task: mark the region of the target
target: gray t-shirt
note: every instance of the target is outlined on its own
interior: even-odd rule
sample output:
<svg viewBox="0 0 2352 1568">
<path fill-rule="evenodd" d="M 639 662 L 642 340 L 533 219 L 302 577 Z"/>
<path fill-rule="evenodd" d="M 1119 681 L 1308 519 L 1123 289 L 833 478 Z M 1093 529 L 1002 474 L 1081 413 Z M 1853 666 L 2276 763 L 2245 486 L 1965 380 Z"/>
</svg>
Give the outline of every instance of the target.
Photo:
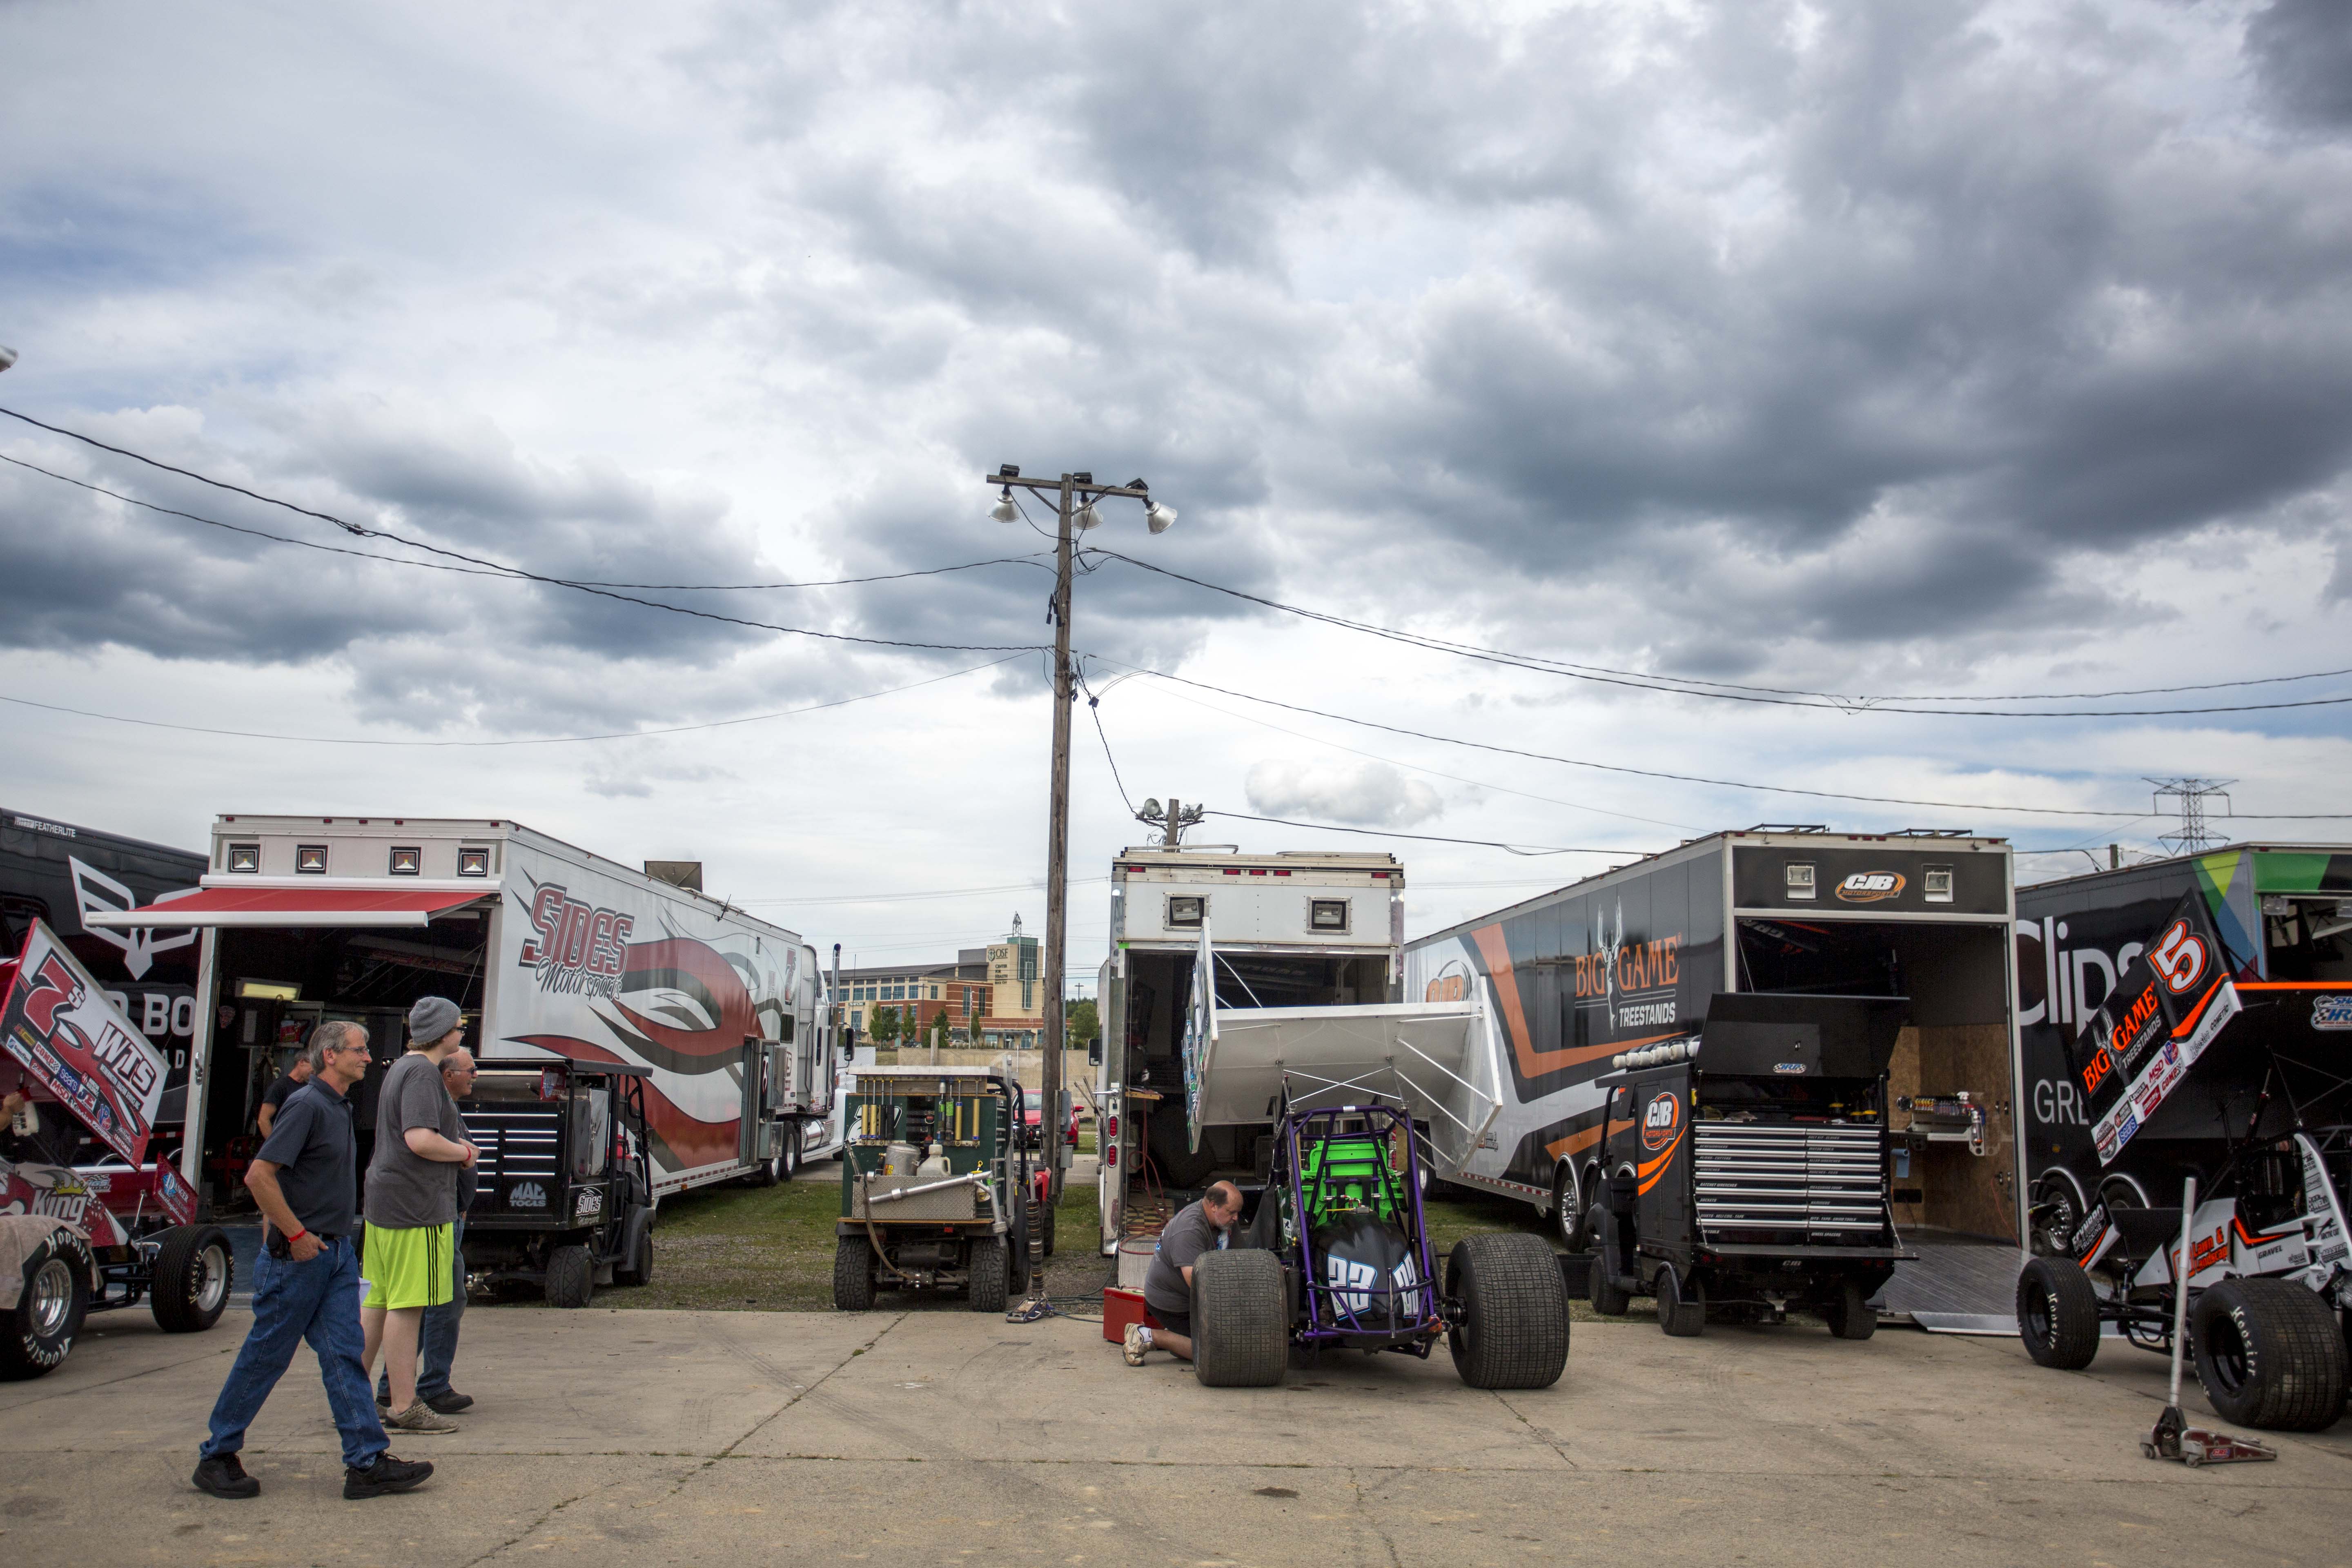
<svg viewBox="0 0 2352 1568">
<path fill-rule="evenodd" d="M 277 1111 L 270 1131 L 255 1156 L 276 1166 L 281 1194 L 303 1228 L 324 1237 L 346 1237 L 356 1227 L 356 1143 L 352 1109 L 346 1098 L 320 1081 L 299 1086 Z"/>
<path fill-rule="evenodd" d="M 1225 1247 L 1229 1237 L 1210 1220 L 1203 1202 L 1195 1202 L 1179 1212 L 1163 1228 L 1159 1245 L 1147 1273 L 1144 1289 L 1146 1303 L 1156 1313 L 1190 1313 L 1191 1291 L 1181 1270 L 1194 1265 L 1202 1252 Z"/>
<path fill-rule="evenodd" d="M 411 1228 L 451 1223 L 456 1218 L 456 1163 L 426 1159 L 407 1148 L 404 1133 L 419 1126 L 455 1139 L 463 1138 L 463 1122 L 444 1084 L 438 1066 L 423 1053 L 411 1051 L 392 1066 L 380 1087 L 376 1109 L 375 1145 L 368 1172 L 365 1203 L 367 1223 L 382 1228 Z"/>
</svg>

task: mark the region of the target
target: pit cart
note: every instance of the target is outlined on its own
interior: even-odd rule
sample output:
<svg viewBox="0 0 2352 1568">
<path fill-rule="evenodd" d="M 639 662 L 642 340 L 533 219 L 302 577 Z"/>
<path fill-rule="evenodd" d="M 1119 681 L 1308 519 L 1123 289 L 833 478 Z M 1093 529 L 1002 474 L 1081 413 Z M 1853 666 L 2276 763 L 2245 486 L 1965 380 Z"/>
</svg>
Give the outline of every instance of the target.
<svg viewBox="0 0 2352 1568">
<path fill-rule="evenodd" d="M 1596 1244 L 1588 1279 L 1595 1310 L 1622 1316 L 1634 1295 L 1654 1296 L 1662 1330 L 1679 1338 L 1700 1334 L 1707 1319 L 1780 1322 L 1792 1305 L 1820 1313 L 1838 1339 L 1869 1339 L 1877 1322 L 1869 1300 L 1911 1252 L 1899 1244 L 1888 1196 L 1887 1067 L 1908 1007 L 1904 997 L 1717 994 L 1699 1034 L 1618 1055 L 1603 1079 L 1605 1177 L 1586 1225 Z"/>
<path fill-rule="evenodd" d="M 1011 1075 L 988 1067 L 859 1067 L 847 1089 L 841 1194 L 833 1290 L 837 1310 L 870 1310 L 879 1289 L 963 1289 L 971 1310 L 1003 1312 L 1012 1296 L 1029 1289 L 1034 1184 L 1023 1136 L 1024 1091 Z"/>
<path fill-rule="evenodd" d="M 2170 1354 L 2179 1269 L 2189 1271 L 2188 1356 L 2216 1410 L 2228 1421 L 2274 1430 L 2325 1430 L 2342 1416 L 2351 1378 L 2345 1321 L 2352 1305 L 2352 1243 L 2344 1194 L 2352 1188 L 2352 1082 L 2343 1071 L 2345 1030 L 2352 1030 L 2352 982 L 2243 982 L 2229 973 L 2223 943 L 2194 896 L 2183 900 L 2143 954 L 2132 957 L 2072 1053 L 2096 1150 L 2108 1173 L 2088 1215 L 2063 1235 L 2057 1199 L 2047 1195 L 2034 1207 L 2034 1252 L 2017 1282 L 2017 1310 L 2023 1345 L 2039 1364 L 2074 1371 L 2093 1362 L 2105 1324 L 2138 1348 Z M 2182 1207 L 2147 1201 L 2193 1179 L 2201 1195 L 2188 1226 L 2190 1257 L 2181 1262 Z"/>
<path fill-rule="evenodd" d="M 630 1063 L 530 1058 L 482 1059 L 471 1093 L 459 1104 L 469 1139 L 478 1146 L 476 1194 L 467 1215 L 464 1245 L 470 1285 L 534 1287 L 556 1308 L 585 1307 L 598 1285 L 641 1286 L 653 1278 L 656 1205 L 644 1090 L 650 1068 Z"/>
<path fill-rule="evenodd" d="M 233 1248 L 219 1227 L 197 1224 L 194 1194 L 167 1161 L 146 1159 L 165 1070 L 164 1060 L 44 922 L 35 920 L 18 957 L 0 963 L 0 1090 L 26 1093 L 30 1103 L 15 1142 L 17 1154 L 43 1147 L 71 1163 L 0 1157 L 0 1231 L 22 1266 L 0 1279 L 0 1381 L 37 1377 L 63 1363 L 89 1311 L 125 1309 L 145 1300 L 164 1332 L 194 1332 L 212 1328 L 226 1307 L 234 1278 Z"/>
</svg>

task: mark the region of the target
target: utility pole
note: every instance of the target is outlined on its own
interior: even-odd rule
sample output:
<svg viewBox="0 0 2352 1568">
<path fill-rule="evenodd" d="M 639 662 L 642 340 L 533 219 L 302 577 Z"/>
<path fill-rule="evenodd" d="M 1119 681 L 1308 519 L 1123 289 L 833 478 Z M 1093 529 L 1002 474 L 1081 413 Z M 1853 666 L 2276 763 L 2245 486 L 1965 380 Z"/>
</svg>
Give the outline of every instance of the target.
<svg viewBox="0 0 2352 1568">
<path fill-rule="evenodd" d="M 1000 500 L 990 515 L 1008 523 L 1023 517 L 1011 494 L 1015 487 L 1056 499 L 1055 578 L 1050 611 L 1055 628 L 1053 681 L 1055 703 L 1048 816 L 1046 932 L 1044 946 L 1044 1010 L 1040 1094 L 1041 1142 L 1046 1154 L 1050 1198 L 1057 1203 L 1062 1189 L 1064 1146 L 1058 1134 L 1066 1027 L 1068 816 L 1072 710 L 1076 683 L 1070 655 L 1073 536 L 1099 525 L 1095 501 L 1114 495 L 1144 501 L 1146 524 L 1155 535 L 1175 521 L 1175 510 L 1151 500 L 1147 482 L 1139 478 L 1124 486 L 1097 485 L 1090 472 L 1066 472 L 1056 480 L 1022 479 L 1018 466 L 1004 465 L 983 481 L 1000 488 Z"/>
</svg>

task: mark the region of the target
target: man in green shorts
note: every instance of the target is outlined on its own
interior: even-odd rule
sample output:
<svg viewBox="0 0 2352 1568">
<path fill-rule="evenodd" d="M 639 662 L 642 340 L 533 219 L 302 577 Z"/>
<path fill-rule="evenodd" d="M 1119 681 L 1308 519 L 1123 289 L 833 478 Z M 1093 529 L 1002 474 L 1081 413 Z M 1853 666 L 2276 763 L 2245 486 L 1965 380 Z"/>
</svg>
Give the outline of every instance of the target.
<svg viewBox="0 0 2352 1568">
<path fill-rule="evenodd" d="M 416 1396 L 419 1332 L 425 1309 L 449 1301 L 453 1289 L 453 1232 L 457 1170 L 476 1163 L 477 1147 L 463 1138 L 463 1121 L 443 1082 L 440 1062 L 462 1044 L 463 1020 L 457 1004 L 437 995 L 416 1001 L 409 1015 L 410 1050 L 386 1074 L 378 1091 L 374 1150 L 366 1180 L 364 1273 L 372 1285 L 362 1310 L 366 1374 L 372 1382 L 379 1347 L 386 1358 L 393 1413 L 384 1418 L 385 1428 L 428 1434 L 455 1432 L 458 1426 Z"/>
</svg>

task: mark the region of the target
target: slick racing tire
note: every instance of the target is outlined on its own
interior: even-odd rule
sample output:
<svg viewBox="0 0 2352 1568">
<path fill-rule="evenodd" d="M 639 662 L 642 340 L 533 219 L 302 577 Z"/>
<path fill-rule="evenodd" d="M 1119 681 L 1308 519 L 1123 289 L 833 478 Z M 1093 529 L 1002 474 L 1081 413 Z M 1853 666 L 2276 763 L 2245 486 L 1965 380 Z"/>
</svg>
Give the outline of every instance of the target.
<svg viewBox="0 0 2352 1568">
<path fill-rule="evenodd" d="M 873 1309 L 877 1292 L 874 1255 L 868 1239 L 863 1236 L 838 1237 L 833 1276 L 833 1302 L 837 1310 L 864 1311 Z"/>
<path fill-rule="evenodd" d="M 88 1252 L 70 1234 L 60 1232 L 33 1249 L 24 1267 L 24 1282 L 15 1310 L 0 1315 L 0 1380 L 26 1380 L 48 1373 L 66 1359 L 86 1315 L 89 1296 Z"/>
<path fill-rule="evenodd" d="M 594 1266 L 587 1247 L 577 1244 L 556 1247 L 549 1253 L 542 1290 L 549 1306 L 566 1309 L 584 1308 L 591 1302 L 593 1288 Z"/>
<path fill-rule="evenodd" d="M 234 1282 L 234 1254 L 226 1232 L 213 1226 L 186 1226 L 167 1230 L 155 1258 L 150 1289 L 151 1310 L 158 1327 L 167 1333 L 197 1332 L 211 1328 L 225 1311 Z"/>
<path fill-rule="evenodd" d="M 1695 1278 L 1685 1281 L 1671 1264 L 1660 1268 L 1655 1282 L 1656 1310 L 1660 1329 L 1669 1337 L 1697 1337 L 1703 1332 L 1706 1320 L 1706 1299 L 1703 1282 Z"/>
<path fill-rule="evenodd" d="M 967 1305 L 973 1311 L 1003 1313 L 1006 1309 L 1009 1295 L 1011 1263 L 1005 1239 L 992 1235 L 973 1240 L 969 1246 Z"/>
<path fill-rule="evenodd" d="M 1192 1302 L 1194 1373 L 1201 1385 L 1215 1387 L 1260 1387 L 1279 1384 L 1286 1372 L 1288 1353 L 1288 1289 L 1279 1256 L 1262 1249 L 1226 1249 L 1202 1253 L 1193 1267 Z"/>
<path fill-rule="evenodd" d="M 1602 1203 L 1596 1201 L 1588 1210 L 1585 1230 L 1595 1252 L 1590 1273 L 1589 1300 L 1595 1311 L 1609 1317 L 1623 1317 L 1630 1308 L 1631 1293 L 1614 1282 L 1612 1274 L 1616 1259 L 1616 1217 L 1609 1213 Z"/>
<path fill-rule="evenodd" d="M 2021 1341 L 2031 1358 L 2039 1365 L 2059 1370 L 2080 1370 L 2090 1365 L 2098 1352 L 2100 1334 L 2098 1297 L 2087 1273 L 2069 1258 L 2034 1258 L 2028 1262 L 2016 1286 L 2015 1306 Z"/>
<path fill-rule="evenodd" d="M 1445 1269 L 1445 1295 L 1462 1304 L 1462 1320 L 1449 1331 L 1449 1351 L 1465 1384 L 1484 1389 L 1537 1389 L 1549 1386 L 1562 1375 L 1570 1347 L 1570 1310 L 1560 1269 L 1547 1241 L 1528 1233 L 1496 1233 L 1466 1237 L 1451 1249 Z"/>
<path fill-rule="evenodd" d="M 1869 1292 L 1856 1280 L 1849 1279 L 1840 1281 L 1836 1293 L 1824 1303 L 1823 1317 L 1833 1337 L 1848 1341 L 1861 1341 L 1874 1337 L 1877 1325 L 1877 1312 L 1868 1303 Z"/>
<path fill-rule="evenodd" d="M 2344 1412 L 2347 1378 L 2346 1341 L 2334 1312 L 2315 1292 L 2285 1277 L 2230 1279 L 2204 1291 L 2191 1305 L 2190 1323 L 2197 1373 L 2215 1410 L 2226 1420 L 2269 1430 L 2319 1431 L 2333 1426 Z"/>
</svg>

